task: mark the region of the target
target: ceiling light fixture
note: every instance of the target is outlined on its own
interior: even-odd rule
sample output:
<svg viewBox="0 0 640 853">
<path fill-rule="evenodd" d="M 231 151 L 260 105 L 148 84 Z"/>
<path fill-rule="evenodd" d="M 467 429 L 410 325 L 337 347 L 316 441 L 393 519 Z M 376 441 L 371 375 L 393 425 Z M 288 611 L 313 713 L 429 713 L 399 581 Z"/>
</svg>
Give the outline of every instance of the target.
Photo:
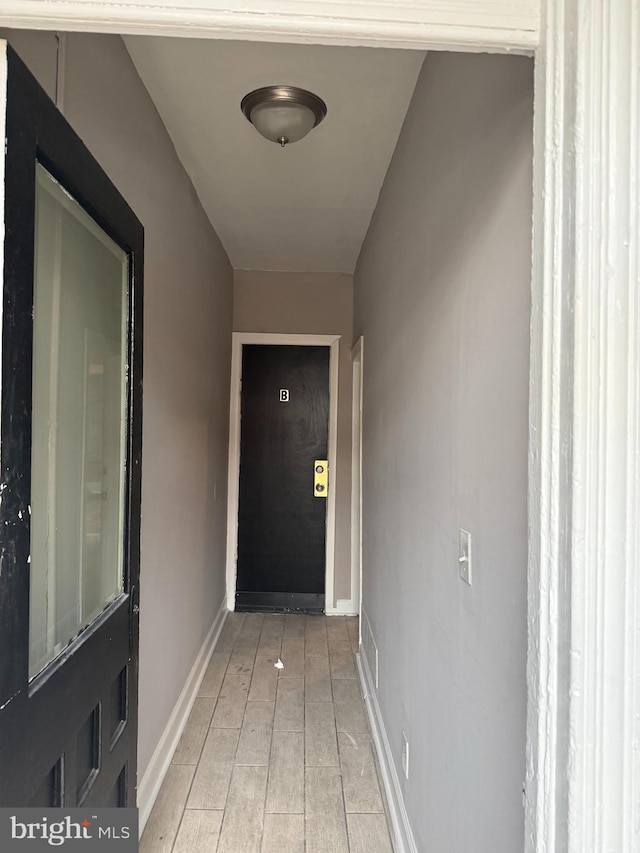
<svg viewBox="0 0 640 853">
<path fill-rule="evenodd" d="M 241 110 L 245 116 L 262 136 L 271 141 L 278 143 L 284 148 L 286 144 L 299 141 L 324 119 L 327 112 L 327 107 L 323 100 L 309 91 L 292 86 L 278 85 L 260 88 L 249 93 L 241 100 Z"/>
</svg>

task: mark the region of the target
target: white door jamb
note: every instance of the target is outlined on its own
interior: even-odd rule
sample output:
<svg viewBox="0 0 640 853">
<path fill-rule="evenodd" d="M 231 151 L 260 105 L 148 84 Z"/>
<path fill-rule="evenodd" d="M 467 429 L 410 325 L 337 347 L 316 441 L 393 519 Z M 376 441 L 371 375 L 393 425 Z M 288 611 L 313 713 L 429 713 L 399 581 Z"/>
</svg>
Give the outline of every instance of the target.
<svg viewBox="0 0 640 853">
<path fill-rule="evenodd" d="M 364 340 L 362 336 L 357 341 L 351 351 L 352 361 L 352 456 L 351 477 L 352 489 L 351 512 L 351 600 L 354 611 L 360 614 L 362 602 L 362 414 L 363 392 L 363 348 Z"/>
<path fill-rule="evenodd" d="M 612 850 L 628 853 L 640 849 L 640 371 L 640 7 L 637 0 L 544 0 L 541 39 L 536 62 L 532 331 L 530 380 L 529 515 L 529 627 L 526 810 L 526 853 L 579 853 Z"/>
</svg>

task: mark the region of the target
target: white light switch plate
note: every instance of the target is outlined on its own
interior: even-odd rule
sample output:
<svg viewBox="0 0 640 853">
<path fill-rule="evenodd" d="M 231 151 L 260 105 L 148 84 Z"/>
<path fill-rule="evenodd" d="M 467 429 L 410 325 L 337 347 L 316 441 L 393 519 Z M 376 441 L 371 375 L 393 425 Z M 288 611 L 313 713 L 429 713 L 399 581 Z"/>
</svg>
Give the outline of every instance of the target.
<svg viewBox="0 0 640 853">
<path fill-rule="evenodd" d="M 409 743 L 405 732 L 402 732 L 402 766 L 406 780 L 409 778 Z"/>
<path fill-rule="evenodd" d="M 470 532 L 460 527 L 459 536 L 459 567 L 461 579 L 469 585 L 472 586 L 472 563 L 471 536 Z"/>
</svg>

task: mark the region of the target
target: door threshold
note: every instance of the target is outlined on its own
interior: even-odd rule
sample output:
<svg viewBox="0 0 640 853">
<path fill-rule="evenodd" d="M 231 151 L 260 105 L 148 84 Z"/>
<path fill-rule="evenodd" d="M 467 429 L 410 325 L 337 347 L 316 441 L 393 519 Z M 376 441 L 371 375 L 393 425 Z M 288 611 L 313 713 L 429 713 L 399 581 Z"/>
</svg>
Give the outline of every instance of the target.
<svg viewBox="0 0 640 853">
<path fill-rule="evenodd" d="M 236 591 L 235 612 L 264 612 L 287 613 L 321 614 L 325 612 L 325 594 L 303 593 L 261 592 L 248 592 Z"/>
</svg>

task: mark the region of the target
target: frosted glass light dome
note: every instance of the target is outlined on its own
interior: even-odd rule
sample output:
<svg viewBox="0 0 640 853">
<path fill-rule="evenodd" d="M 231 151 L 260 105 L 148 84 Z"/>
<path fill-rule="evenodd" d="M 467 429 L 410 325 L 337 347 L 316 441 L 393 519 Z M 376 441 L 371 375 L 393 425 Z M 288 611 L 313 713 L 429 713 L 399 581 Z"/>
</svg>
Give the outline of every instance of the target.
<svg viewBox="0 0 640 853">
<path fill-rule="evenodd" d="M 269 86 L 251 92 L 244 97 L 241 103 L 242 112 L 263 137 L 282 146 L 298 141 L 308 134 L 325 117 L 327 110 L 324 101 L 312 93 L 292 86 Z"/>
</svg>

